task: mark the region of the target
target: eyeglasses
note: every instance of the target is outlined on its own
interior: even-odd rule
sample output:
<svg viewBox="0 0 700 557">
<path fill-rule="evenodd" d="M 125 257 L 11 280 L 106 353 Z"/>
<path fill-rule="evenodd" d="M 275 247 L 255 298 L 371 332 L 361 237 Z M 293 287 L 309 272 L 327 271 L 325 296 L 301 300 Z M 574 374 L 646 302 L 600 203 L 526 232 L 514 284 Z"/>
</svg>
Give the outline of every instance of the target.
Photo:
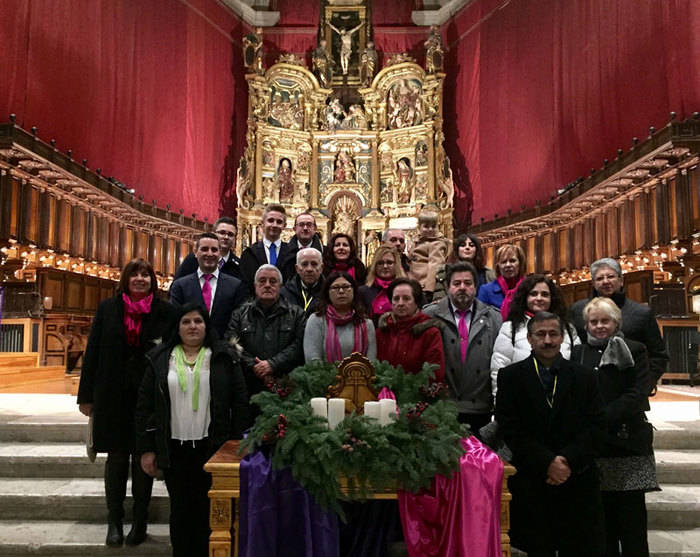
<svg viewBox="0 0 700 557">
<path fill-rule="evenodd" d="M 353 290 L 351 285 L 334 285 L 336 286 L 332 286 L 328 289 L 338 292 L 349 290 Z"/>
</svg>

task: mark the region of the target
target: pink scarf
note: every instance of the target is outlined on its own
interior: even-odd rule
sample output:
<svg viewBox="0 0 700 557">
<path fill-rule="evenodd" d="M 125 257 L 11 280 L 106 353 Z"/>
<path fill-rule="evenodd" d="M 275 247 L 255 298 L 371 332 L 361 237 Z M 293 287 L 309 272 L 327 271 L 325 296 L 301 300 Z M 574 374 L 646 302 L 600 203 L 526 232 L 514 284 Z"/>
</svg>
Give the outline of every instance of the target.
<svg viewBox="0 0 700 557">
<path fill-rule="evenodd" d="M 496 278 L 498 284 L 505 295 L 505 297 L 500 309 L 503 321 L 507 319 L 511 304 L 520 283 L 524 280 L 524 276 L 519 278 L 515 284 L 509 287 L 509 282 L 512 284 L 515 280 L 508 281 L 501 275 Z"/>
<path fill-rule="evenodd" d="M 145 314 L 150 313 L 153 297 L 153 293 L 138 301 L 133 301 L 126 293 L 122 293 L 122 299 L 124 306 L 124 322 L 126 339 L 129 345 L 136 346 L 140 344 L 139 336 L 141 331 L 142 317 Z"/>
<path fill-rule="evenodd" d="M 340 317 L 333 306 L 328 306 L 326 313 L 326 322 L 327 328 L 325 345 L 326 351 L 326 357 L 328 362 L 337 362 L 343 359 L 341 348 L 337 331 L 337 327 L 345 325 L 351 322 L 355 314 L 354 310 L 348 316 Z M 359 352 L 366 356 L 368 345 L 368 339 L 366 323 L 363 319 L 360 324 L 354 324 L 354 339 L 353 352 Z"/>
<path fill-rule="evenodd" d="M 356 278 L 354 266 L 351 266 L 347 263 L 340 262 L 336 262 L 331 272 L 344 272 L 348 274 L 354 278 Z"/>
<path fill-rule="evenodd" d="M 391 310 L 392 306 L 388 296 L 387 290 L 392 281 L 393 280 L 387 280 L 376 277 L 374 281 L 374 285 L 382 288 L 372 302 L 372 316 L 379 316 Z"/>
</svg>

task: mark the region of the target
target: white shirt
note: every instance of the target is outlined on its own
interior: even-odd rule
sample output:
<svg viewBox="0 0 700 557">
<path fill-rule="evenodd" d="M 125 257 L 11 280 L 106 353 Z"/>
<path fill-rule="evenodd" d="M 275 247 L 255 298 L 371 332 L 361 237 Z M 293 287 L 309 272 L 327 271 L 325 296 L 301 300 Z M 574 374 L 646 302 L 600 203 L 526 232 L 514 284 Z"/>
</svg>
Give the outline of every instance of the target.
<svg viewBox="0 0 700 557">
<path fill-rule="evenodd" d="M 282 242 L 281 238 L 274 242 L 273 242 L 266 238 L 263 238 L 263 244 L 265 249 L 266 257 L 269 264 L 270 262 L 270 244 L 274 243 L 276 247 L 276 253 L 279 260 L 281 244 Z"/>
<path fill-rule="evenodd" d="M 176 367 L 176 360 L 174 351 L 170 354 L 169 367 L 167 379 L 171 405 L 170 417 L 171 421 L 171 439 L 186 441 L 200 440 L 208 436 L 208 431 L 210 423 L 210 365 L 212 352 L 208 347 L 205 352 L 200 370 L 199 387 L 198 410 L 194 411 L 192 407 L 192 394 L 194 387 L 194 367 L 185 366 L 187 388 L 184 393 L 179 385 Z"/>
<path fill-rule="evenodd" d="M 212 276 L 209 281 L 211 289 L 211 305 L 209 309 L 209 313 L 211 314 L 215 297 L 217 284 L 218 282 L 219 271 L 218 266 L 211 274 Z M 200 288 L 203 288 L 205 281 L 204 274 L 200 268 L 198 268 L 197 272 L 199 280 Z"/>
</svg>

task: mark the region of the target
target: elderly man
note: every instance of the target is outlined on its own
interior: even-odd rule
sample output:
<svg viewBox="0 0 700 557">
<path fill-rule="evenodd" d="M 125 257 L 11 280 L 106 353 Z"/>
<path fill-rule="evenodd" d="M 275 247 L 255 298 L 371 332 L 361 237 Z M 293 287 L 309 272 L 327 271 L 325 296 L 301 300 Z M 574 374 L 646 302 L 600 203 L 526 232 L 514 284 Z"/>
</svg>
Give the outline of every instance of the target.
<svg viewBox="0 0 700 557">
<path fill-rule="evenodd" d="M 285 283 L 295 276 L 296 268 L 296 257 L 299 250 L 311 247 L 323 253 L 323 246 L 317 233 L 317 227 L 315 219 L 313 215 L 307 211 L 299 214 L 295 219 L 294 228 L 295 233 L 288 243 L 288 250 L 281 268 Z"/>
<path fill-rule="evenodd" d="M 623 278 L 621 268 L 617 261 L 611 258 L 603 258 L 592 263 L 590 269 L 593 285 L 593 292 L 591 297 L 574 303 L 570 310 L 570 318 L 576 327 L 579 337 L 585 340 L 586 336 L 585 322 L 583 316 L 583 309 L 592 298 L 599 296 L 610 298 L 620 309 L 622 313 L 622 332 L 626 338 L 643 343 L 648 350 L 650 369 L 655 385 L 666 370 L 669 359 L 665 344 L 661 336 L 658 325 L 651 309 L 647 306 L 628 299 L 623 290 Z"/>
<path fill-rule="evenodd" d="M 256 394 L 263 389 L 267 380 L 285 375 L 303 363 L 303 339 L 305 324 L 304 309 L 290 304 L 280 296 L 282 281 L 281 272 L 274 265 L 264 264 L 257 269 L 254 279 L 255 299 L 244 304 L 233 312 L 226 335 L 227 339 L 237 339 L 242 348 L 241 363 L 249 395 Z"/>
<path fill-rule="evenodd" d="M 219 240 L 219 257 L 218 266 L 221 272 L 240 279 L 240 259 L 233 253 L 233 246 L 235 245 L 237 233 L 235 222 L 231 217 L 220 217 L 214 224 L 214 232 Z M 194 253 L 190 253 L 184 259 L 176 271 L 174 278 L 176 280 L 186 275 L 196 272 L 198 268 L 197 260 Z"/>
<path fill-rule="evenodd" d="M 382 243 L 396 248 L 401 257 L 401 264 L 405 273 L 408 273 L 410 269 L 410 263 L 405 252 L 406 245 L 405 234 L 404 230 L 393 228 L 385 230 L 382 236 Z"/>
<path fill-rule="evenodd" d="M 209 312 L 211 323 L 220 338 L 224 336 L 232 311 L 245 301 L 246 291 L 240 280 L 224 273 L 219 268 L 220 255 L 219 240 L 216 234 L 210 233 L 204 233 L 197 239 L 194 254 L 199 267 L 195 271 L 174 281 L 171 286 L 169 293 L 170 300 L 173 304 L 180 305 L 190 302 L 199 304 L 205 307 Z"/>
<path fill-rule="evenodd" d="M 476 283 L 477 271 L 471 263 L 459 262 L 447 267 L 446 280 L 448 287 L 448 296 L 424 308 L 424 313 L 441 321 L 442 336 L 445 359 L 446 377 L 452 398 L 456 400 L 460 422 L 468 424 L 473 432 L 477 434 L 479 429 L 491 421 L 492 413 L 492 401 L 490 377 L 490 362 L 494 344 L 502 323 L 500 312 L 476 299 Z"/>
<path fill-rule="evenodd" d="M 513 546 L 526 551 L 530 557 L 553 557 L 558 549 L 560 557 L 586 556 L 595 557 L 604 555 L 603 513 L 597 473 L 594 462 L 594 436 L 602 421 L 603 405 L 595 374 L 577 364 L 564 359 L 559 353 L 564 334 L 563 323 L 557 315 L 539 311 L 528 321 L 528 340 L 532 348 L 532 355 L 499 371 L 496 418 L 505 441 L 513 454 L 512 462 L 518 471 L 508 482 L 513 497 L 511 505 L 511 538 Z"/>
<path fill-rule="evenodd" d="M 278 204 L 269 204 L 263 209 L 262 220 L 262 227 L 263 239 L 247 247 L 241 255 L 241 277 L 249 292 L 253 292 L 253 284 L 256 271 L 262 264 L 271 264 L 281 270 L 288 256 L 289 245 L 281 240 L 281 234 L 286 225 L 286 215 L 285 208 Z"/>
<path fill-rule="evenodd" d="M 319 250 L 309 246 L 298 251 L 296 255 L 296 274 L 285 283 L 281 291 L 281 296 L 291 304 L 302 307 L 307 318 L 316 310 L 323 283 L 321 276 L 323 268 L 322 254 Z"/>
</svg>

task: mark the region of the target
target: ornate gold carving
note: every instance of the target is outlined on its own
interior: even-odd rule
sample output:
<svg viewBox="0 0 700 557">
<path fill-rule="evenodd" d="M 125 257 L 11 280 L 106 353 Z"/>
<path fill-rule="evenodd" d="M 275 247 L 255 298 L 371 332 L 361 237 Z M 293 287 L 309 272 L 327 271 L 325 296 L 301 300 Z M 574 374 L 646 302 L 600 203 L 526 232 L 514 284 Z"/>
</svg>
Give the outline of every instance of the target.
<svg viewBox="0 0 700 557">
<path fill-rule="evenodd" d="M 214 498 L 211 500 L 210 511 L 210 524 L 213 528 L 217 526 L 229 526 L 231 523 L 231 499 L 226 499 Z"/>
<path fill-rule="evenodd" d="M 256 73 L 261 74 L 264 72 L 263 63 L 263 53 L 262 49 L 263 43 L 263 31 L 261 27 L 257 27 L 254 33 L 250 33 L 243 38 L 243 51 L 244 67 L 251 69 Z"/>
<path fill-rule="evenodd" d="M 335 384 L 328 387 L 328 396 L 334 398 L 344 398 L 346 402 L 345 412 L 348 414 L 354 411 L 359 414 L 364 414 L 364 402 L 377 400 L 378 391 L 374 385 L 376 378 L 373 366 L 366 357 L 358 353 L 353 353 L 342 361 L 338 368 Z"/>
<path fill-rule="evenodd" d="M 306 67 L 306 62 L 293 53 L 285 53 L 278 58 L 277 63 L 283 63 L 300 66 Z"/>
<path fill-rule="evenodd" d="M 415 58 L 414 58 L 409 55 L 405 53 L 398 53 L 389 57 L 389 58 L 386 64 L 387 67 L 402 63 L 409 62 L 414 63 L 416 62 Z"/>
<path fill-rule="evenodd" d="M 442 72 L 443 68 L 444 52 L 442 42 L 442 38 L 440 34 L 439 27 L 436 25 L 432 25 L 430 29 L 430 34 L 424 45 L 426 48 L 426 72 L 431 73 Z"/>
</svg>

